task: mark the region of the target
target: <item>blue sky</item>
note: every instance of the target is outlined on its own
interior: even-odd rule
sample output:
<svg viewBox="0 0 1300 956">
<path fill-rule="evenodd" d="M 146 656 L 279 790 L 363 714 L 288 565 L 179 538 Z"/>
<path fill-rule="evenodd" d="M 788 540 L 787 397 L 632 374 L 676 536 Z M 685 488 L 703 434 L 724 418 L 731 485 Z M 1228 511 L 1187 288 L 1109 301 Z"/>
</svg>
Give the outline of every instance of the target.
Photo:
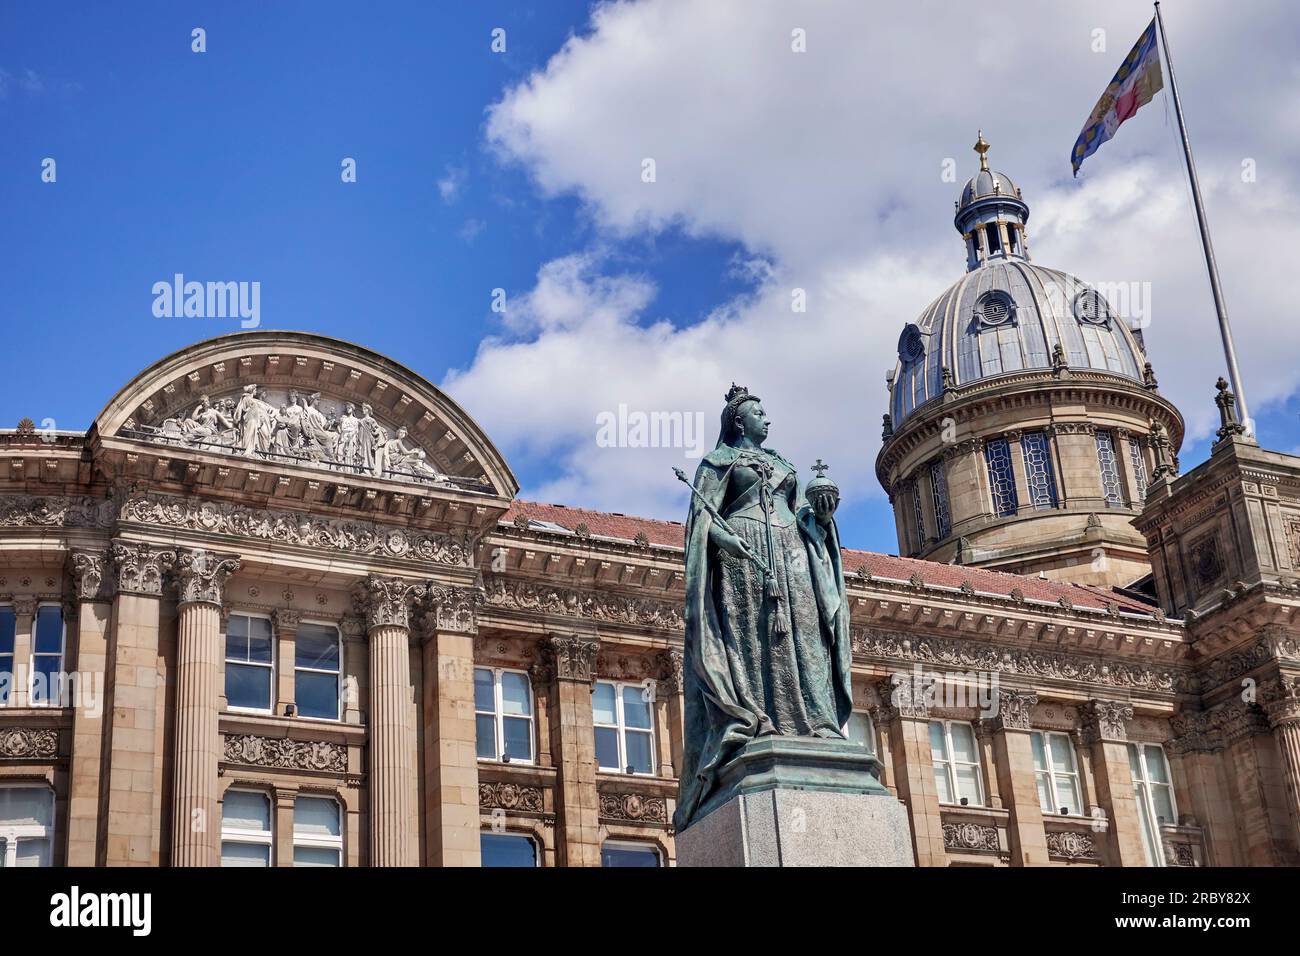
<svg viewBox="0 0 1300 956">
<path fill-rule="evenodd" d="M 955 155 L 962 180 L 974 171 L 969 145 L 981 125 L 1036 210 L 1038 260 L 1094 280 L 1148 276 L 1170 307 L 1148 334 L 1157 368 L 1175 400 L 1197 408 L 1184 468 L 1205 457 L 1217 343 L 1163 100 L 1146 109 L 1070 181 L 1065 159 L 1081 121 L 1150 15 L 1125 4 L 1099 4 L 1093 19 L 1115 32 L 1108 54 L 1086 51 L 1087 16 L 1063 25 L 1020 3 L 987 27 L 924 9 L 915 24 L 860 24 L 879 56 L 901 58 L 924 48 L 952 71 L 909 80 L 910 96 L 935 104 L 924 122 L 910 106 L 880 127 L 864 120 L 897 103 L 886 60 L 866 68 L 861 50 L 836 46 L 824 4 L 787 14 L 779 4 L 697 6 L 662 0 L 604 8 L 554 0 L 543 3 L 164 3 L 0 5 L 0 306 L 7 346 L 0 358 L 0 426 L 26 416 L 81 430 L 132 375 L 172 350 L 239 328 L 235 320 L 154 317 L 152 285 L 181 271 L 188 279 L 261 282 L 261 327 L 309 330 L 357 342 L 390 356 L 449 389 L 501 444 L 529 496 L 674 518 L 686 508 L 663 456 L 620 456 L 592 446 L 593 413 L 627 398 L 635 407 L 701 410 L 711 435 L 722 393 L 734 378 L 769 396 L 774 447 L 830 461 L 846 490 L 841 523 L 846 544 L 895 551 L 892 517 L 871 472 L 896 332 L 962 271 L 961 249 L 949 222 L 957 185 L 912 177 Z M 1280 3 L 1250 24 L 1218 28 L 1205 7 L 1170 2 L 1184 93 L 1195 99 L 1230 306 L 1241 310 L 1243 366 L 1261 385 L 1255 408 L 1265 444 L 1288 451 L 1299 445 L 1293 339 L 1270 341 L 1271 301 L 1250 268 L 1259 251 L 1240 248 L 1266 216 L 1271 245 L 1293 240 L 1295 126 L 1284 90 L 1261 118 L 1263 91 L 1289 73 L 1279 30 L 1296 22 Z M 817 324 L 793 347 L 765 323 L 795 285 L 808 288 Z M 1231 172 L 1239 154 L 1257 156 L 1279 181 L 1234 200 Z M 969 49 L 982 66 L 989 103 L 951 104 L 967 68 L 945 49 Z M 1246 111 L 1216 99 L 1212 76 L 1234 58 L 1245 63 Z M 1005 66 L 1024 49 L 1061 68 L 1035 85 Z M 808 24 L 811 56 L 787 76 L 789 24 Z M 645 154 L 661 155 L 662 188 L 647 190 L 632 166 Z M 488 308 L 497 287 L 516 305 L 508 323 Z M 57 183 L 40 182 L 43 158 L 57 160 Z M 343 158 L 356 159 L 358 182 L 340 182 Z M 207 53 L 191 52 L 193 27 L 206 29 Z M 506 29 L 506 53 L 491 52 L 492 29 Z M 1125 206 L 1109 200 L 1137 188 L 1143 201 Z M 571 366 L 562 349 L 590 350 Z"/>
</svg>

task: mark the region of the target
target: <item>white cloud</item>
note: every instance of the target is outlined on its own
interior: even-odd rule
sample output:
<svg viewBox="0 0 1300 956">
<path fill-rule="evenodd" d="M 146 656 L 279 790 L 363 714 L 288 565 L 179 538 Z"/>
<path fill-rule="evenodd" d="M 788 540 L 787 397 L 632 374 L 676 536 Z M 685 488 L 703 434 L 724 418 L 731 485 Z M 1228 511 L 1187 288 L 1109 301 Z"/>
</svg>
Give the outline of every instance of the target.
<svg viewBox="0 0 1300 956">
<path fill-rule="evenodd" d="M 523 164 L 546 195 L 578 194 L 607 242 L 673 228 L 743 244 L 733 269 L 747 270 L 757 289 L 686 328 L 651 319 L 654 285 L 643 276 L 602 274 L 599 252 L 565 258 L 542 267 L 536 288 L 508 315 L 503 338 L 485 341 L 471 367 L 452 374 L 448 386 L 511 452 L 546 456 L 561 474 L 551 485 L 528 493 L 627 511 L 672 514 L 681 504 L 663 451 L 595 449 L 593 416 L 620 404 L 658 410 L 700 409 L 715 423 L 724 389 L 734 378 L 763 395 L 774 420 L 771 443 L 803 467 L 820 454 L 849 495 L 879 494 L 873 468 L 885 398 L 883 382 L 901 328 L 961 274 L 965 261 L 949 216 L 960 185 L 977 167 L 969 146 L 978 127 L 994 145 L 991 160 L 1019 182 L 1031 207 L 1030 238 L 1034 260 L 1098 282 L 1151 282 L 1153 315 L 1146 339 L 1164 391 L 1202 433 L 1213 420 L 1212 385 L 1223 364 L 1180 155 L 1162 99 L 1147 107 L 1084 165 L 1079 185 L 1069 179 L 1068 152 L 1086 115 L 1146 20 L 1132 4 L 1113 1 L 1084 8 L 1000 2 L 977 18 L 929 2 L 894 7 L 887 18 L 853 0 L 795 7 L 773 2 L 647 0 L 596 6 L 589 31 L 570 40 L 543 69 L 508 91 L 489 113 L 486 138 L 502 160 Z M 1299 82 L 1286 40 L 1298 18 L 1278 2 L 1226 20 L 1207 5 L 1181 5 L 1168 16 L 1237 342 L 1254 408 L 1294 392 L 1297 345 L 1283 256 L 1300 245 L 1295 155 L 1300 136 L 1289 107 Z M 1258 162 L 1258 182 L 1239 181 L 1244 157 Z M 1092 53 L 1093 29 L 1107 29 L 1109 52 Z M 807 290 L 808 312 L 790 311 L 793 288 Z M 791 52 L 790 34 L 806 29 L 808 53 Z M 656 159 L 657 182 L 641 182 L 641 162 Z M 940 177 L 947 157 L 957 159 L 958 182 Z"/>
<path fill-rule="evenodd" d="M 441 198 L 447 204 L 455 203 L 467 179 L 467 170 L 463 167 L 448 165 L 445 169 L 443 176 L 438 179 L 437 184 Z"/>
</svg>

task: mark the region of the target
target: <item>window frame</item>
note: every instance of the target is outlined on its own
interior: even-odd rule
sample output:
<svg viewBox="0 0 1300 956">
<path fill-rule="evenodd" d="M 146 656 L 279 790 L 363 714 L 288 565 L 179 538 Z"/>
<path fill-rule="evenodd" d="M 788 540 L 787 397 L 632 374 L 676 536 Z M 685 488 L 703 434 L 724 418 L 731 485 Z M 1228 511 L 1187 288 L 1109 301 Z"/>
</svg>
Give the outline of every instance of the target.
<svg viewBox="0 0 1300 956">
<path fill-rule="evenodd" d="M 344 807 L 336 795 L 308 792 L 296 794 L 294 802 L 292 843 L 293 866 L 298 867 L 296 856 L 298 848 L 311 849 L 328 849 L 337 851 L 338 868 L 346 868 L 346 859 L 344 841 L 346 831 Z M 316 800 L 333 804 L 337 814 L 339 836 L 299 835 L 297 824 L 297 805 L 300 800 Z"/>
<path fill-rule="evenodd" d="M 1062 815 L 1060 811 L 1063 804 L 1057 786 L 1057 777 L 1069 778 L 1073 786 L 1073 796 L 1078 807 L 1077 813 L 1063 814 L 1070 816 L 1084 816 L 1084 802 L 1077 754 L 1074 747 L 1074 743 L 1069 734 L 1058 731 L 1034 730 L 1031 734 L 1040 738 L 1042 751 L 1044 758 L 1044 766 L 1041 770 L 1035 765 L 1034 770 L 1036 784 L 1039 777 L 1045 777 L 1052 802 L 1051 807 L 1042 807 L 1043 811 L 1055 815 Z M 1050 744 L 1051 737 L 1065 738 L 1073 769 L 1061 770 L 1056 768 Z"/>
<path fill-rule="evenodd" d="M 1139 507 L 1144 506 L 1149 484 L 1143 449 L 1138 438 L 1132 435 L 1128 438 L 1130 467 L 1133 475 L 1136 494 L 1135 504 Z"/>
<path fill-rule="evenodd" d="M 957 766 L 973 767 L 975 771 L 974 778 L 978 793 L 974 800 L 969 798 L 966 807 L 978 807 L 982 808 L 987 806 L 987 796 L 984 791 L 982 756 L 979 740 L 973 722 L 941 718 L 930 718 L 929 725 L 940 724 L 943 729 L 946 752 L 945 758 L 941 761 L 935 758 L 931 744 L 931 758 L 935 768 L 943 768 L 949 783 L 949 790 L 956 802 L 946 803 L 940 800 L 940 806 L 962 807 L 960 801 L 963 796 L 958 785 Z M 952 743 L 951 728 L 955 723 L 967 727 L 970 731 L 976 758 L 974 762 L 956 760 Z"/>
<path fill-rule="evenodd" d="M 664 855 L 660 847 L 654 843 L 642 840 L 611 838 L 601 842 L 601 850 L 602 856 L 601 867 L 606 868 L 604 864 L 604 851 L 607 846 L 625 849 L 631 849 L 642 852 L 648 851 L 654 854 L 656 861 L 656 868 L 665 868 Z"/>
<path fill-rule="evenodd" d="M 927 469 L 930 481 L 932 502 L 935 518 L 937 540 L 942 541 L 951 536 L 952 530 L 950 503 L 947 484 L 946 469 L 943 458 L 939 456 L 930 462 Z"/>
<path fill-rule="evenodd" d="M 1059 509 L 1059 491 L 1054 467 L 1052 441 L 1046 430 L 1032 429 L 1021 433 L 1020 441 L 1029 505 L 1034 511 Z M 1035 471 L 1036 464 L 1031 455 L 1041 459 L 1041 471 Z"/>
<path fill-rule="evenodd" d="M 531 847 L 533 852 L 533 861 L 532 868 L 542 868 L 541 843 L 535 834 L 511 830 L 497 831 L 490 828 L 480 828 L 480 868 L 509 868 L 507 867 L 482 867 L 482 841 L 485 836 L 500 836 L 526 840 Z"/>
<path fill-rule="evenodd" d="M 1102 502 L 1108 508 L 1122 508 L 1127 507 L 1116 444 L 1116 437 L 1110 429 L 1097 429 L 1094 434 Z M 1114 492 L 1113 497 L 1108 489 L 1108 483 L 1113 484 Z M 1109 463 L 1105 456 L 1109 452 Z"/>
<path fill-rule="evenodd" d="M 529 727 L 529 756 L 527 760 L 512 756 L 508 762 L 512 765 L 536 766 L 538 747 L 536 717 L 536 696 L 529 673 L 524 669 L 508 667 L 496 667 L 478 664 L 473 666 L 475 671 L 483 670 L 491 672 L 493 677 L 494 712 L 478 710 L 477 698 L 474 702 L 474 713 L 476 720 L 480 716 L 492 716 L 494 720 L 495 743 L 497 752 L 494 757 L 477 756 L 477 730 L 476 735 L 476 759 L 480 762 L 505 764 L 504 751 L 505 747 L 504 724 L 507 715 L 504 714 L 501 676 L 505 673 L 515 673 L 523 676 L 529 694 L 527 719 Z M 511 719 L 525 719 L 518 715 L 509 715 Z"/>
<path fill-rule="evenodd" d="M 49 816 L 50 822 L 48 826 L 30 825 L 6 825 L 0 822 L 0 868 L 17 868 L 16 860 L 19 840 L 45 840 L 48 845 L 48 867 L 54 867 L 55 837 L 57 826 L 57 814 L 56 795 L 48 784 L 34 781 L 24 781 L 4 782 L 0 781 L 0 789 L 18 790 L 22 789 L 43 791 L 49 797 Z"/>
<path fill-rule="evenodd" d="M 920 475 L 913 479 L 912 485 L 913 519 L 914 524 L 915 554 L 920 554 L 924 552 L 927 540 L 924 521 Z"/>
<path fill-rule="evenodd" d="M 987 439 L 984 446 L 984 453 L 989 484 L 991 512 L 995 518 L 1016 517 L 1020 507 L 1010 440 L 1004 436 Z M 998 457 L 1005 460 L 1005 476 L 995 473 L 994 448 L 998 447 Z M 1000 496 L 1004 501 L 999 503 Z"/>
<path fill-rule="evenodd" d="M 268 847 L 267 868 L 274 868 L 276 864 L 275 843 L 275 803 L 270 792 L 255 787 L 233 786 L 223 792 L 221 803 L 221 820 L 218 851 L 218 864 L 224 866 L 224 846 L 229 843 L 247 846 L 264 846 Z M 266 801 L 268 813 L 268 831 L 255 831 L 237 827 L 227 827 L 224 815 L 227 794 L 237 792 L 256 794 Z"/>
<path fill-rule="evenodd" d="M 1172 818 L 1168 823 L 1177 825 L 1178 813 L 1171 768 L 1162 744 L 1132 741 L 1128 745 L 1131 772 L 1136 766 L 1140 775 L 1133 778 L 1134 795 L 1139 807 L 1139 825 L 1142 829 L 1144 853 L 1147 858 L 1149 866 L 1162 867 L 1166 865 L 1160 819 L 1157 813 L 1153 787 L 1167 788 Z M 1167 783 L 1162 783 L 1152 780 L 1147 763 L 1147 748 L 1155 748 L 1160 754 Z"/>
<path fill-rule="evenodd" d="M 613 769 L 600 765 L 598 754 L 596 758 L 598 772 L 619 774 L 625 776 L 655 777 L 658 769 L 656 714 L 654 706 L 656 699 L 653 691 L 649 702 L 650 729 L 632 728 L 633 733 L 648 734 L 650 738 L 650 768 L 648 772 L 634 771 L 629 774 L 627 770 L 627 748 L 626 735 L 628 731 L 625 720 L 623 690 L 630 687 L 642 692 L 653 687 L 653 682 L 638 682 L 602 680 L 595 680 L 592 685 L 593 697 L 598 684 L 608 684 L 615 688 L 616 725 L 597 723 L 593 709 L 593 738 L 597 728 L 615 730 L 619 749 L 620 766 Z"/>
<path fill-rule="evenodd" d="M 252 611 L 232 610 L 222 630 L 223 652 L 222 693 L 227 699 L 226 704 L 229 712 L 275 716 L 277 697 L 277 651 L 278 641 L 274 620 L 271 615 Z M 270 624 L 270 660 L 268 664 L 246 660 L 231 660 L 228 655 L 228 636 L 229 620 L 237 616 L 265 620 Z M 228 670 L 231 663 L 248 667 L 269 668 L 270 674 L 268 704 L 265 708 L 253 708 L 231 705 L 227 691 Z"/>
<path fill-rule="evenodd" d="M 301 621 L 294 633 L 294 658 L 292 668 L 294 683 L 294 694 L 295 716 L 301 719 L 333 723 L 341 722 L 345 717 L 344 697 L 344 646 L 342 629 L 337 622 L 312 619 Z M 332 674 L 337 677 L 336 717 L 323 717 L 304 715 L 298 700 L 297 676 L 300 670 L 309 673 Z M 316 627 L 331 628 L 335 633 L 338 652 L 338 671 L 327 671 L 316 668 L 299 667 L 297 663 L 297 644 L 303 625 Z M 272 621 L 272 658 L 274 663 L 278 641 L 274 621 Z M 275 697 L 276 676 L 273 669 L 272 676 L 272 696 Z M 274 700 L 272 704 L 272 712 L 275 706 Z"/>
<path fill-rule="evenodd" d="M 26 684 L 28 706 L 43 708 L 59 708 L 66 705 L 63 699 L 64 680 L 62 678 L 67 655 L 67 617 L 60 602 L 54 601 L 42 601 L 37 604 L 32 620 L 31 641 L 27 665 L 28 671 Z M 60 647 L 55 675 L 58 679 L 57 694 L 39 702 L 34 693 L 37 672 L 36 663 L 38 657 L 53 657 L 51 652 L 37 652 L 37 634 L 40 611 L 45 608 L 54 608 L 59 612 L 60 632 Z"/>
<path fill-rule="evenodd" d="M 11 650 L 0 655 L 9 659 L 9 668 L 7 672 L 9 676 L 8 685 L 0 684 L 0 689 L 4 694 L 0 699 L 0 708 L 13 706 L 16 673 L 17 641 L 17 611 L 12 602 L 2 602 L 0 606 L 0 610 L 8 610 L 13 619 L 14 624 L 13 645 Z M 1 667 L 0 673 L 6 673 Z"/>
</svg>

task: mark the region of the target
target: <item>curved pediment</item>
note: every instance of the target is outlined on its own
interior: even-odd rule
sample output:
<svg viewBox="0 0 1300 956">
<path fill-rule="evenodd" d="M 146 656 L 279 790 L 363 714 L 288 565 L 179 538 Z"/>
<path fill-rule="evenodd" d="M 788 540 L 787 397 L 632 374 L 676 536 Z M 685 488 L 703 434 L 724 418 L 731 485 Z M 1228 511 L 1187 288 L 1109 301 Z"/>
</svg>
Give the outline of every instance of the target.
<svg viewBox="0 0 1300 956">
<path fill-rule="evenodd" d="M 185 449 L 345 475 L 513 497 L 519 486 L 505 461 L 476 423 L 438 388 L 392 360 L 352 344 L 309 333 L 260 331 L 224 335 L 179 351 L 148 368 L 121 390 L 96 419 L 91 433 L 180 450 Z"/>
</svg>

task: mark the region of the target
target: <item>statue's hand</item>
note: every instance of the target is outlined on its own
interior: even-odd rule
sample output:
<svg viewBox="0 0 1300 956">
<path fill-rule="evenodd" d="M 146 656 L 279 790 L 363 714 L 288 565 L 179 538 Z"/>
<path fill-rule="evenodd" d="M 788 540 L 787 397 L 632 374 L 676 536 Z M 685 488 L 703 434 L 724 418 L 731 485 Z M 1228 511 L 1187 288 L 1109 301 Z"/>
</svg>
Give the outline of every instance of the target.
<svg viewBox="0 0 1300 956">
<path fill-rule="evenodd" d="M 813 493 L 810 497 L 810 504 L 819 523 L 825 525 L 831 523 L 834 514 L 838 506 L 838 496 L 827 491 Z"/>
<path fill-rule="evenodd" d="M 752 556 L 750 550 L 746 543 L 736 535 L 715 526 L 711 529 L 710 536 L 715 545 L 735 558 L 743 559 Z"/>
</svg>

